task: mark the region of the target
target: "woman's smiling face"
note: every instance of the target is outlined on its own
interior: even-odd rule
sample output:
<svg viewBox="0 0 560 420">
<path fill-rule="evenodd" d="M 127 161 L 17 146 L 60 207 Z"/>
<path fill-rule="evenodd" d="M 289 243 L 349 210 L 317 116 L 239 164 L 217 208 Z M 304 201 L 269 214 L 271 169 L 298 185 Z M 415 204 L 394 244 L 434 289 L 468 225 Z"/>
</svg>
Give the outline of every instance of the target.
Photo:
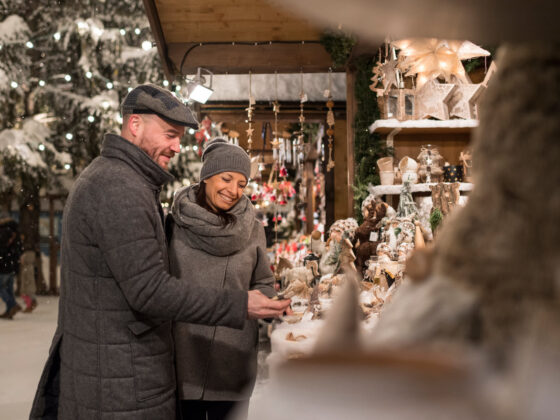
<svg viewBox="0 0 560 420">
<path fill-rule="evenodd" d="M 209 205 L 215 210 L 229 211 L 242 197 L 243 191 L 247 184 L 247 180 L 243 174 L 236 172 L 222 172 L 210 177 L 203 181 L 205 184 L 206 199 Z"/>
</svg>

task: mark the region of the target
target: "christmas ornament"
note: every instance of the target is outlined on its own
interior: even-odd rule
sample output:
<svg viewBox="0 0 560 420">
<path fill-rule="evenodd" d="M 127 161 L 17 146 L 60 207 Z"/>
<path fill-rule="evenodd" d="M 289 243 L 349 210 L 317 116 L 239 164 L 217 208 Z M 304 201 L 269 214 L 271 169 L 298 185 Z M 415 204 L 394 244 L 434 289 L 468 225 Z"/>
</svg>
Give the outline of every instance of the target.
<svg viewBox="0 0 560 420">
<path fill-rule="evenodd" d="M 254 107 L 255 101 L 252 95 L 251 82 L 252 84 L 252 76 L 250 71 L 249 74 L 249 106 L 245 109 L 247 112 L 247 119 L 248 127 L 246 131 L 247 135 L 247 153 L 252 157 L 252 142 L 253 144 L 252 136 L 254 131 L 252 118 L 253 118 Z"/>
<path fill-rule="evenodd" d="M 445 120 L 449 118 L 448 108 L 447 104 L 451 97 L 453 91 L 456 87 L 456 85 L 448 84 L 441 84 L 434 80 L 431 80 L 420 89 L 416 91 L 415 100 L 415 115 L 416 119 L 422 119 L 431 117 L 442 120 Z"/>
<path fill-rule="evenodd" d="M 326 105 L 328 109 L 326 120 L 328 127 L 326 131 L 328 138 L 328 160 L 326 168 L 327 172 L 330 172 L 334 168 L 335 164 L 333 157 L 333 141 L 335 120 L 333 111 L 334 103 L 332 99 L 331 91 L 332 87 L 332 69 L 329 69 L 329 86 Z"/>
<path fill-rule="evenodd" d="M 416 205 L 412 197 L 411 190 L 411 186 L 409 181 L 403 181 L 403 185 L 401 191 L 399 199 L 399 204 L 397 210 L 397 217 L 405 217 L 414 218 L 418 212 Z"/>
<path fill-rule="evenodd" d="M 384 62 L 381 62 L 381 51 L 379 55 L 380 58 L 373 70 L 374 76 L 371 78 L 372 82 L 370 89 L 380 95 L 384 94 L 390 89 L 394 87 L 399 88 L 403 87 L 401 71 L 398 66 L 399 62 L 398 61 L 396 52 L 394 47 L 390 46 L 390 55 L 389 52 L 389 44 L 386 42 L 386 50 Z M 376 88 L 379 79 L 384 87 L 381 89 Z"/>
<path fill-rule="evenodd" d="M 463 66 L 460 60 L 483 56 L 491 55 L 489 52 L 468 41 L 452 41 L 442 40 L 435 38 L 419 38 L 417 39 L 406 39 L 392 42 L 392 45 L 401 50 L 399 56 L 403 59 L 399 64 L 399 68 L 406 72 L 405 76 L 417 75 L 416 82 L 417 88 L 420 88 L 429 81 L 442 76 L 448 82 L 455 82 L 459 84 L 465 83 L 469 83 Z"/>
<path fill-rule="evenodd" d="M 483 85 L 479 84 L 462 84 L 456 86 L 448 102 L 449 110 L 449 117 L 456 117 L 466 119 L 475 119 L 478 117 L 477 106 L 477 99 L 479 98 L 481 91 L 485 89 Z"/>
<path fill-rule="evenodd" d="M 298 132 L 296 132 L 297 137 L 294 154 L 296 163 L 301 166 L 300 169 L 303 174 L 303 157 L 304 135 L 304 124 L 305 120 L 304 111 L 304 104 L 307 100 L 307 96 L 304 91 L 303 82 L 303 72 L 301 72 L 301 78 L 300 101 L 300 114 L 298 118 L 300 126 Z"/>
</svg>

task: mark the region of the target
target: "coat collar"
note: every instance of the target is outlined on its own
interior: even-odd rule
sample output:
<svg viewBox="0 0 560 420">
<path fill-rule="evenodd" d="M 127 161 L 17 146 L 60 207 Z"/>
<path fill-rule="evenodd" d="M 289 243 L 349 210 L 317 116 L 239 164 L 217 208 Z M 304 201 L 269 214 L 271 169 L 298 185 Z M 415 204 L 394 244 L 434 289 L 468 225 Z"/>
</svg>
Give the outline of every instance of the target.
<svg viewBox="0 0 560 420">
<path fill-rule="evenodd" d="M 178 190 L 175 195 L 172 207 L 172 213 L 176 224 L 182 228 L 191 247 L 202 250 L 213 256 L 226 256 L 234 254 L 246 246 L 254 227 L 256 220 L 253 206 L 245 195 L 229 212 L 236 216 L 236 222 L 225 227 L 223 226 L 219 217 L 196 203 L 196 192 L 197 184 Z"/>
<path fill-rule="evenodd" d="M 128 164 L 137 172 L 155 189 L 159 189 L 162 185 L 171 181 L 175 178 L 162 168 L 140 148 L 117 134 L 106 134 L 104 140 L 102 148 L 101 155 L 105 157 L 120 159 Z"/>
</svg>

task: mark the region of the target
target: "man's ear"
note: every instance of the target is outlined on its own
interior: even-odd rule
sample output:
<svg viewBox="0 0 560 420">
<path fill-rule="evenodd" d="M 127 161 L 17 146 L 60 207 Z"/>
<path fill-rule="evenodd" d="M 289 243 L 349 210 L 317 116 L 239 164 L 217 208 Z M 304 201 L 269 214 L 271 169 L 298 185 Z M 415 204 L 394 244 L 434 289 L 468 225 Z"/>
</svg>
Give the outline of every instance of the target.
<svg viewBox="0 0 560 420">
<path fill-rule="evenodd" d="M 141 116 L 137 114 L 132 114 L 129 118 L 127 122 L 127 127 L 129 131 L 134 137 L 138 136 L 143 127 L 144 122 Z"/>
</svg>

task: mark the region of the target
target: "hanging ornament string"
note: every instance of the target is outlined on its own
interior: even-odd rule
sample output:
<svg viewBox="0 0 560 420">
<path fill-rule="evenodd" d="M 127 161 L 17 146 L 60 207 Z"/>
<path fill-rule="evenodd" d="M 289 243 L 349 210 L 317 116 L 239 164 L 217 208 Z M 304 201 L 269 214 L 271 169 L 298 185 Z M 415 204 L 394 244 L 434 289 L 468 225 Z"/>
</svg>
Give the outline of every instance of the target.
<svg viewBox="0 0 560 420">
<path fill-rule="evenodd" d="M 328 127 L 327 131 L 328 141 L 328 155 L 327 172 L 330 172 L 335 166 L 335 162 L 333 158 L 333 141 L 335 120 L 333 111 L 334 103 L 332 99 L 332 70 L 333 69 L 329 68 L 328 79 L 328 89 L 326 93 L 327 101 L 326 105 L 328 109 L 327 114 L 326 120 Z"/>
<path fill-rule="evenodd" d="M 252 155 L 252 146 L 253 142 L 252 137 L 254 131 L 253 124 L 253 117 L 254 107 L 255 101 L 252 95 L 252 75 L 249 71 L 249 83 L 248 87 L 249 105 L 246 109 L 247 113 L 247 117 L 248 129 L 246 130 L 247 136 L 247 152 L 251 158 Z"/>
<path fill-rule="evenodd" d="M 278 74 L 275 70 L 275 101 L 273 102 L 274 124 L 273 136 L 273 140 L 271 143 L 273 151 L 273 165 L 270 177 L 269 178 L 269 184 L 276 188 L 277 184 L 277 176 L 279 169 L 279 156 L 280 142 L 278 138 L 278 115 L 280 107 L 278 101 Z"/>
<path fill-rule="evenodd" d="M 278 175 L 280 162 L 279 161 L 279 145 L 280 143 L 278 137 L 278 115 L 280 108 L 278 100 L 278 72 L 275 70 L 275 101 L 273 102 L 274 124 L 273 140 L 271 143 L 273 150 L 273 160 L 274 158 L 273 166 L 269 180 L 269 183 L 275 191 L 276 200 L 274 204 L 274 219 L 275 251 L 275 255 L 278 255 L 279 251 L 278 236 L 278 223 L 279 219 L 278 206 L 278 199 L 280 195 L 278 188 Z"/>
<path fill-rule="evenodd" d="M 297 148 L 296 146 L 297 154 L 297 162 L 300 166 L 300 169 L 303 170 L 303 162 L 304 140 L 304 124 L 305 120 L 304 111 L 304 104 L 307 100 L 307 96 L 305 93 L 303 83 L 303 70 L 301 71 L 300 92 L 300 113 L 299 118 L 300 128 L 297 134 Z"/>
</svg>

